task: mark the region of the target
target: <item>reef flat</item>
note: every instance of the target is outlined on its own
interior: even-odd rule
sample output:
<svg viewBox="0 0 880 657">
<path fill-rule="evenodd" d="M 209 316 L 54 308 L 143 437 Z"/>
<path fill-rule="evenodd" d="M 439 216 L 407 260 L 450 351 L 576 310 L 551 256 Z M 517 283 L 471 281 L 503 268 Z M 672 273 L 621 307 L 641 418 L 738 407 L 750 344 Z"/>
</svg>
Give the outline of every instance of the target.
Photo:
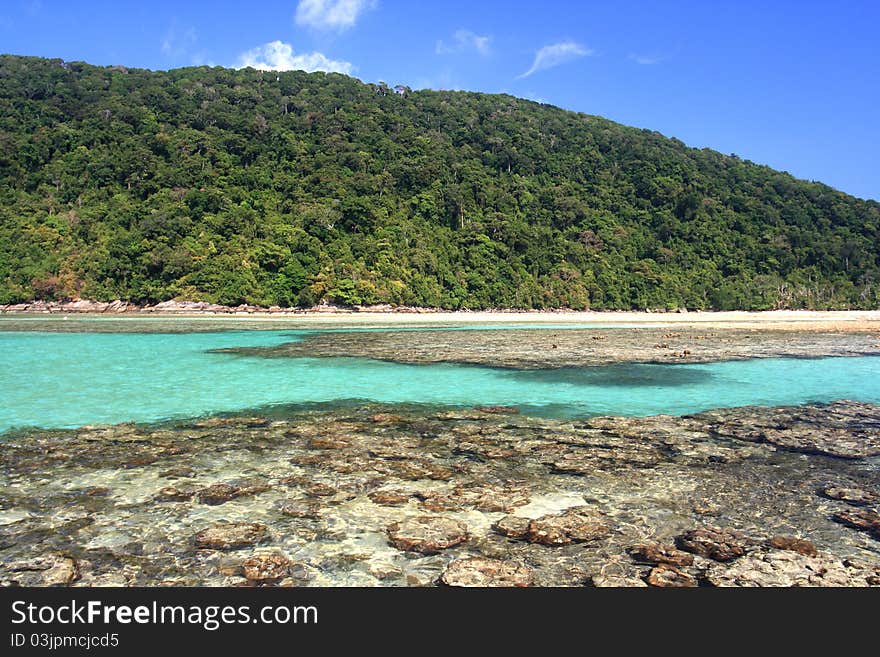
<svg viewBox="0 0 880 657">
<path fill-rule="evenodd" d="M 871 331 L 858 332 L 781 330 L 728 328 L 672 328 L 667 327 L 599 328 L 476 330 L 441 330 L 350 332 L 318 332 L 306 334 L 302 340 L 269 347 L 249 347 L 221 349 L 217 352 L 272 358 L 323 357 L 362 357 L 408 364 L 426 364 L 449 362 L 520 369 L 540 369 L 628 363 L 700 363 L 758 358 L 880 355 L 880 335 Z"/>
<path fill-rule="evenodd" d="M 238 417 L 217 417 L 154 425 L 93 426 L 70 430 L 8 432 L 3 437 L 0 506 L 0 583 L 7 585 L 268 586 L 378 585 L 707 586 L 880 585 L 880 406 L 846 401 L 825 405 L 725 409 L 688 416 L 618 417 L 560 420 L 529 417 L 504 406 L 463 409 L 368 405 Z"/>
</svg>

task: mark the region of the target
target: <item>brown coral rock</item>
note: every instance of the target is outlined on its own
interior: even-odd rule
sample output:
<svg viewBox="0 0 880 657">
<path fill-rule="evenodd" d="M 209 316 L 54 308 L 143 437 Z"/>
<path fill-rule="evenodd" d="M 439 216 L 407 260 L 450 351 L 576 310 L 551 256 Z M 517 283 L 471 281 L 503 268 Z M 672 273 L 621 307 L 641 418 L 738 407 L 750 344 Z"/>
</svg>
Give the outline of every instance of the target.
<svg viewBox="0 0 880 657">
<path fill-rule="evenodd" d="M 79 566 L 73 558 L 60 554 L 49 554 L 25 560 L 11 563 L 5 566 L 6 573 L 0 573 L 0 586 L 21 586 L 26 587 L 39 586 L 43 587 L 70 586 L 79 576 Z"/>
<path fill-rule="evenodd" d="M 464 587 L 525 587 L 531 585 L 533 574 L 531 569 L 524 565 L 516 562 L 480 557 L 470 557 L 455 560 L 447 568 L 441 576 L 441 582 L 449 586 Z"/>
<path fill-rule="evenodd" d="M 709 585 L 725 587 L 764 587 L 867 586 L 873 571 L 850 566 L 829 555 L 809 556 L 786 550 L 759 550 L 751 553 L 729 564 L 721 563 L 712 564 L 706 571 L 705 580 Z"/>
<path fill-rule="evenodd" d="M 530 542 L 550 546 L 566 545 L 571 543 L 594 542 L 608 535 L 610 530 L 595 513 L 585 507 L 577 507 L 568 510 L 561 514 L 546 516 L 530 521 L 526 538 Z"/>
<path fill-rule="evenodd" d="M 863 506 L 877 504 L 880 500 L 880 495 L 863 489 L 835 486 L 825 487 L 821 492 L 822 495 L 830 499 L 839 500 L 855 506 Z"/>
<path fill-rule="evenodd" d="M 768 539 L 768 546 L 776 549 L 787 550 L 810 556 L 815 556 L 819 553 L 816 545 L 809 540 L 786 536 L 776 536 Z"/>
<path fill-rule="evenodd" d="M 678 548 L 697 555 L 710 558 L 719 561 L 729 561 L 744 555 L 747 547 L 754 545 L 758 542 L 738 531 L 711 527 L 690 530 L 676 537 L 675 541 Z"/>
<path fill-rule="evenodd" d="M 468 537 L 467 525 L 454 519 L 440 516 L 418 516 L 390 524 L 387 529 L 387 534 L 392 545 L 400 550 L 418 552 L 424 554 L 434 554 L 465 542 Z"/>
<path fill-rule="evenodd" d="M 277 581 L 287 576 L 289 572 L 290 561 L 284 555 L 277 554 L 259 555 L 255 555 L 246 559 L 242 565 L 244 576 L 251 581 L 268 583 Z"/>
<path fill-rule="evenodd" d="M 270 485 L 260 482 L 255 483 L 249 483 L 241 486 L 227 483 L 215 483 L 197 492 L 197 497 L 201 503 L 211 505 L 218 505 L 237 498 L 254 495 L 264 492 L 271 489 Z"/>
<path fill-rule="evenodd" d="M 500 519 L 493 527 L 499 533 L 510 538 L 519 539 L 525 539 L 529 531 L 530 520 L 526 518 L 516 517 L 518 516 L 509 515 Z"/>
<path fill-rule="evenodd" d="M 694 577 L 683 571 L 673 566 L 666 564 L 660 564 L 652 569 L 646 579 L 647 583 L 651 586 L 667 588 L 670 587 L 697 587 L 697 582 Z"/>
<path fill-rule="evenodd" d="M 412 496 L 408 492 L 402 491 L 386 489 L 371 491 L 368 495 L 369 499 L 376 504 L 386 506 L 400 506 L 406 504 Z"/>
<path fill-rule="evenodd" d="M 217 523 L 197 533 L 194 538 L 195 545 L 200 548 L 227 550 L 251 546 L 261 542 L 268 538 L 268 531 L 264 525 L 257 523 Z"/>
<path fill-rule="evenodd" d="M 654 564 L 667 564 L 675 566 L 689 566 L 693 564 L 694 558 L 692 554 L 676 549 L 670 546 L 665 546 L 655 543 L 648 543 L 634 546 L 628 550 L 634 560 L 641 563 Z"/>
<path fill-rule="evenodd" d="M 838 512 L 833 515 L 834 520 L 848 526 L 868 533 L 875 539 L 880 540 L 880 514 L 875 511 L 866 509 L 848 509 Z"/>
<path fill-rule="evenodd" d="M 319 518 L 321 507 L 321 503 L 316 500 L 307 500 L 299 499 L 297 500 L 291 500 L 283 504 L 280 509 L 281 513 L 288 516 L 299 518 Z"/>
</svg>

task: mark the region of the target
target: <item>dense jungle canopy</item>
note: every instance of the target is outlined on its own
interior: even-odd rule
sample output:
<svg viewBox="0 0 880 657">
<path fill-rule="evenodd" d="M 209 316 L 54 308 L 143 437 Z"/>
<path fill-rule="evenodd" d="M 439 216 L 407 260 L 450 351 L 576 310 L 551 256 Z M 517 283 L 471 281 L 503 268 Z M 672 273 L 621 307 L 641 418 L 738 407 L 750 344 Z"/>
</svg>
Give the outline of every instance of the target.
<svg viewBox="0 0 880 657">
<path fill-rule="evenodd" d="M 783 308 L 876 308 L 880 303 L 880 205 L 740 159 L 601 118 L 503 95 L 389 87 L 334 74 L 197 67 L 160 72 L 4 55 L 0 59 L 0 303 L 75 298 L 153 302 L 176 298 L 230 304 L 290 305 L 383 303 L 451 308 Z"/>
</svg>

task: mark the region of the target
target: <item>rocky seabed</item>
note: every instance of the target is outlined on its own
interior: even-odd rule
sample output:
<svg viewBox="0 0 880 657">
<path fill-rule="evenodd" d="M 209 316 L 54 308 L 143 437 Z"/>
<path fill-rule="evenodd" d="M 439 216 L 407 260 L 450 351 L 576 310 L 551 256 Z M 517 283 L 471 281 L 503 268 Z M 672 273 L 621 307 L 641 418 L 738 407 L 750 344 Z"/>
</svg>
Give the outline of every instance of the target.
<svg viewBox="0 0 880 657">
<path fill-rule="evenodd" d="M 9 586 L 347 586 L 875 586 L 880 584 L 880 406 L 851 402 L 798 407 L 726 409 L 687 417 L 599 418 L 571 421 L 531 418 L 504 407 L 435 411 L 379 406 L 303 412 L 288 418 L 248 417 L 210 418 L 152 426 L 114 425 L 63 431 L 22 431 L 5 434 L 0 502 L 0 583 Z"/>
</svg>

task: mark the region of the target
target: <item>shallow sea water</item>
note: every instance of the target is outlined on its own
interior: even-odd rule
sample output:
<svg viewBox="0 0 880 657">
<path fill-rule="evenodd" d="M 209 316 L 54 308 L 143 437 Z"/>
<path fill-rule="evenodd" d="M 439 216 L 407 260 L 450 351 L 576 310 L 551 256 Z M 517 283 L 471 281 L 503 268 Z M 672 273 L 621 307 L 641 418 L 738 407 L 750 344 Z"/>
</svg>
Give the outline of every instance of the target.
<svg viewBox="0 0 880 657">
<path fill-rule="evenodd" d="M 271 346 L 303 338 L 309 331 L 273 330 L 155 333 L 0 331 L 0 350 L 5 364 L 0 373 L 0 432 L 19 427 L 57 428 L 120 422 L 151 422 L 170 419 L 301 406 L 316 403 L 343 404 L 352 400 L 457 407 L 484 405 L 516 406 L 528 414 L 559 418 L 598 415 L 641 416 L 661 414 L 679 415 L 713 408 L 752 405 L 787 405 L 848 399 L 880 403 L 880 358 L 759 359 L 684 365 L 636 364 L 526 371 L 456 364 L 410 365 L 358 358 L 264 358 L 210 352 L 222 348 Z"/>
<path fill-rule="evenodd" d="M 269 347 L 314 336 L 315 330 L 216 324 L 205 320 L 60 320 L 0 321 L 0 433 L 4 433 L 0 472 L 0 581 L 46 586 L 45 560 L 62 558 L 76 563 L 75 585 L 258 585 L 244 577 L 244 560 L 265 554 L 290 560 L 282 585 L 433 585 L 453 560 L 475 555 L 526 564 L 539 586 L 579 586 L 613 576 L 643 583 L 652 568 L 633 560 L 628 549 L 646 541 L 670 545 L 682 532 L 710 525 L 735 529 L 755 538 L 754 553 L 767 554 L 763 541 L 777 534 L 813 541 L 825 560 L 851 558 L 880 570 L 880 544 L 874 536 L 834 520 L 849 505 L 822 493 L 830 485 L 880 492 L 876 450 L 863 458 L 837 458 L 819 449 L 826 437 L 876 439 L 877 410 L 856 404 L 790 409 L 744 409 L 728 418 L 636 418 L 748 405 L 784 406 L 844 399 L 880 403 L 880 357 L 762 358 L 695 364 L 634 364 L 529 370 L 449 363 L 417 365 L 350 357 L 315 357 L 309 341 L 291 358 L 215 351 L 238 347 Z M 534 520 L 586 505 L 610 530 L 601 540 L 553 547 L 505 536 L 493 527 L 507 514 Z M 451 518 L 467 525 L 467 542 L 437 554 L 423 555 L 395 547 L 388 537 L 391 523 L 425 515 Z M 266 539 L 234 549 L 196 549 L 195 537 L 209 526 L 257 522 L 266 527 Z M 496 357 L 499 335 L 456 334 Z M 777 442 L 749 438 L 751 425 L 774 427 Z M 703 583 L 716 565 L 703 558 L 688 571 Z M 201 495 L 219 484 L 237 492 L 215 502 Z M 473 406 L 516 406 L 522 413 L 482 412 Z M 518 348 L 533 334 L 500 332 Z M 615 339 L 615 327 L 601 327 L 607 345 Z M 48 431 L 15 431 L 15 427 L 41 427 Z M 349 336 L 359 346 L 367 336 Z"/>
</svg>

